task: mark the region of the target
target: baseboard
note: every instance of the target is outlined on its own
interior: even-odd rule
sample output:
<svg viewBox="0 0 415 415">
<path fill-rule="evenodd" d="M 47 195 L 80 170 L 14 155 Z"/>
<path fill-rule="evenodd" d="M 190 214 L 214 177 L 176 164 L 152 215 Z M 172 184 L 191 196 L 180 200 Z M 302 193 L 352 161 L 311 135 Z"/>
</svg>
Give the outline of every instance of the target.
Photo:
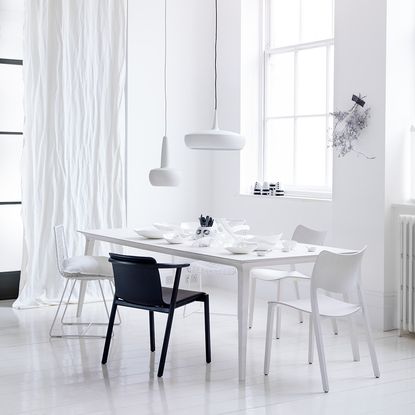
<svg viewBox="0 0 415 415">
<path fill-rule="evenodd" d="M 397 304 L 398 298 L 396 292 L 390 292 L 388 293 L 380 291 L 365 289 L 364 294 L 366 301 L 372 326 L 377 329 L 387 331 L 398 328 Z"/>
<path fill-rule="evenodd" d="M 8 272 L 0 272 L 0 300 L 4 300 L 15 299 L 18 297 L 19 289 L 20 275 L 20 271 L 10 271 Z"/>
</svg>

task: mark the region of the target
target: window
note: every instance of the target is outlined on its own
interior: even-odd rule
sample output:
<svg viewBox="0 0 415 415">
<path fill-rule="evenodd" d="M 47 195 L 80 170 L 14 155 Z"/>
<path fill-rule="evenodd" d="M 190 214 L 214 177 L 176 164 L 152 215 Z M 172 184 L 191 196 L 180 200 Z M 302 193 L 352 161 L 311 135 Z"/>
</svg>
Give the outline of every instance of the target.
<svg viewBox="0 0 415 415">
<path fill-rule="evenodd" d="M 265 0 L 266 4 L 264 16 L 264 61 L 263 120 L 260 142 L 259 173 L 263 180 L 271 182 L 280 181 L 288 194 L 313 193 L 329 194 L 331 190 L 332 166 L 332 151 L 328 144 L 333 93 L 333 6 L 334 0 Z"/>
<path fill-rule="evenodd" d="M 0 264 L 0 299 L 13 298 L 18 286 L 18 279 L 21 262 L 22 238 L 22 227 L 20 215 L 21 206 L 21 156 L 23 137 L 23 78 L 22 71 L 23 5 L 23 0 L 0 0 L 0 7 L 0 250 L 2 254 Z"/>
</svg>

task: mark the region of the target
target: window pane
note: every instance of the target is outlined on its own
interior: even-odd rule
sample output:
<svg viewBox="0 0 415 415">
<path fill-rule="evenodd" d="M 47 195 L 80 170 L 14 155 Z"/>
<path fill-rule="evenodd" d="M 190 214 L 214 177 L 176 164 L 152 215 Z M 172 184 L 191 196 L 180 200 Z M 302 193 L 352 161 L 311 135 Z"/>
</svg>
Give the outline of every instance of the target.
<svg viewBox="0 0 415 415">
<path fill-rule="evenodd" d="M 297 110 L 299 115 L 325 114 L 326 110 L 326 47 L 303 50 L 299 51 L 297 57 L 297 71 L 298 75 L 297 84 Z"/>
<path fill-rule="evenodd" d="M 306 118 L 298 118 L 296 126 L 296 183 L 302 186 L 326 186 L 326 162 L 327 144 L 326 117 L 308 117 Z"/>
<path fill-rule="evenodd" d="M 328 56 L 329 62 L 328 61 L 327 87 L 329 88 L 328 95 L 328 111 L 329 113 L 333 112 L 334 87 L 334 46 L 329 46 L 329 52 Z"/>
<path fill-rule="evenodd" d="M 21 270 L 22 231 L 22 226 L 20 213 L 21 209 L 21 205 L 7 205 L 5 206 L 0 206 L 0 251 L 2 255 L 2 259 L 0 262 L 0 272 Z"/>
<path fill-rule="evenodd" d="M 267 96 L 268 94 L 268 103 L 267 108 L 268 116 L 279 116 L 294 115 L 294 53 L 284 53 L 270 56 L 268 77 L 269 77 Z"/>
<path fill-rule="evenodd" d="M 267 122 L 267 128 L 264 152 L 265 156 L 265 170 L 264 174 L 265 180 L 272 182 L 280 181 L 283 185 L 292 184 L 293 182 L 294 154 L 294 123 L 293 119 L 281 119 L 279 120 L 271 120 Z"/>
<path fill-rule="evenodd" d="M 22 131 L 23 125 L 23 90 L 22 67 L 21 65 L 16 65 L 0 64 L 0 131 L 18 131 L 16 132 Z"/>
<path fill-rule="evenodd" d="M 17 59 L 22 59 L 23 53 L 22 49 L 23 43 L 23 25 L 24 11 L 23 0 L 0 0 L 0 58 Z"/>
<path fill-rule="evenodd" d="M 22 143 L 22 136 L 12 135 L 0 135 L 0 202 L 21 201 L 21 176 L 20 172 Z"/>
<path fill-rule="evenodd" d="M 300 0 L 270 0 L 270 18 L 269 22 L 270 28 L 270 42 L 272 47 L 280 47 L 295 44 L 299 42 L 300 24 Z"/>
<path fill-rule="evenodd" d="M 332 38 L 333 36 L 333 0 L 304 0 L 301 5 L 301 42 L 310 42 Z"/>
</svg>

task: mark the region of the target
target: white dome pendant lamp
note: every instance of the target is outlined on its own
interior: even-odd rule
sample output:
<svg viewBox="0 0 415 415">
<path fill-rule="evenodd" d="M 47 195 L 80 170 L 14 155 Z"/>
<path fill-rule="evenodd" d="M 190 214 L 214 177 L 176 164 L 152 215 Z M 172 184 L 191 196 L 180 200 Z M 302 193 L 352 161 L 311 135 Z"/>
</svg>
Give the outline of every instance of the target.
<svg viewBox="0 0 415 415">
<path fill-rule="evenodd" d="M 185 143 L 188 148 L 199 150 L 241 150 L 244 146 L 245 142 L 245 138 L 239 134 L 231 131 L 223 130 L 219 128 L 217 104 L 218 104 L 217 93 L 217 52 L 218 30 L 218 9 L 217 0 L 215 0 L 215 28 L 214 51 L 214 110 L 213 127 L 209 130 L 204 130 L 187 134 L 185 136 Z"/>
<path fill-rule="evenodd" d="M 171 187 L 178 186 L 180 182 L 180 175 L 178 171 L 169 167 L 168 141 L 167 134 L 167 0 L 165 0 L 164 3 L 164 134 L 162 142 L 161 159 L 160 168 L 152 169 L 149 173 L 149 180 L 152 186 L 169 186 Z"/>
</svg>

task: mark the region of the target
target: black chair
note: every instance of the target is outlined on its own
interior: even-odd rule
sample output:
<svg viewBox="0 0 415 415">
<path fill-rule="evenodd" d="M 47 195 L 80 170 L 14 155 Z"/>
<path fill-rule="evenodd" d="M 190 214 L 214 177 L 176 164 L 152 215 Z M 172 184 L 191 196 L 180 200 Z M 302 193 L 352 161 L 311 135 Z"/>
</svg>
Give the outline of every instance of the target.
<svg viewBox="0 0 415 415">
<path fill-rule="evenodd" d="M 188 267 L 190 264 L 158 264 L 154 258 L 131 256 L 110 253 L 110 260 L 112 264 L 114 273 L 115 291 L 101 364 L 106 364 L 110 345 L 117 306 L 123 306 L 147 310 L 149 311 L 150 338 L 150 351 L 155 352 L 155 341 L 154 312 L 168 313 L 168 315 L 158 372 L 158 378 L 163 375 L 173 318 L 175 309 L 195 301 L 200 301 L 204 303 L 205 333 L 206 362 L 211 363 L 209 308 L 209 296 L 205 293 L 179 289 L 180 278 L 182 268 Z M 162 287 L 160 279 L 159 269 L 176 269 L 173 288 Z"/>
</svg>

